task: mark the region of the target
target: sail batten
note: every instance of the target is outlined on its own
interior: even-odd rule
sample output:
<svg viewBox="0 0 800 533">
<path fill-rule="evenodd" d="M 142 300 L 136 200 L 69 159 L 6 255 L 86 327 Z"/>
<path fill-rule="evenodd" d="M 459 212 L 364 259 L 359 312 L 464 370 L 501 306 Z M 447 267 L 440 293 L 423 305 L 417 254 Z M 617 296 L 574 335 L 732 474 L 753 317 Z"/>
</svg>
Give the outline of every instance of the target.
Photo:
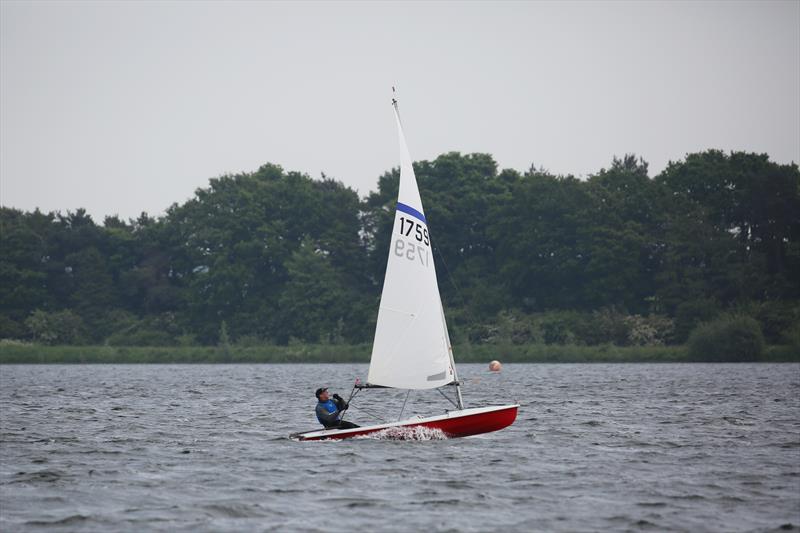
<svg viewBox="0 0 800 533">
<path fill-rule="evenodd" d="M 387 265 L 368 377 L 369 385 L 409 389 L 429 389 L 449 384 L 455 380 L 455 372 L 451 349 L 437 282 L 430 235 L 400 117 L 396 105 L 394 109 L 400 145 L 400 181 Z"/>
</svg>

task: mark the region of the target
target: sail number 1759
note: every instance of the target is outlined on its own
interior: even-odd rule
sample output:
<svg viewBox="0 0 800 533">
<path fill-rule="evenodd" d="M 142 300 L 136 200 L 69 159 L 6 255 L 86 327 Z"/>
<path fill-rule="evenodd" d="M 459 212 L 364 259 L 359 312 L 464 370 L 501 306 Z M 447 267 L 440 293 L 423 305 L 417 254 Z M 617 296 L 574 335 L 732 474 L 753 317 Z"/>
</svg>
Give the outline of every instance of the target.
<svg viewBox="0 0 800 533">
<path fill-rule="evenodd" d="M 423 225 L 418 222 L 406 219 L 405 217 L 400 217 L 400 234 L 409 237 L 414 231 L 414 236 L 418 242 L 424 242 L 425 246 L 429 246 L 429 237 L 427 228 L 423 227 Z"/>
<path fill-rule="evenodd" d="M 396 239 L 394 245 L 394 252 L 396 256 L 404 257 L 408 260 L 415 262 L 418 260 L 423 266 L 427 267 L 429 263 L 428 255 L 430 244 L 428 229 L 418 222 L 407 219 L 404 217 L 400 217 L 399 233 L 404 237 L 414 237 L 418 243 L 407 241 L 401 238 Z"/>
</svg>

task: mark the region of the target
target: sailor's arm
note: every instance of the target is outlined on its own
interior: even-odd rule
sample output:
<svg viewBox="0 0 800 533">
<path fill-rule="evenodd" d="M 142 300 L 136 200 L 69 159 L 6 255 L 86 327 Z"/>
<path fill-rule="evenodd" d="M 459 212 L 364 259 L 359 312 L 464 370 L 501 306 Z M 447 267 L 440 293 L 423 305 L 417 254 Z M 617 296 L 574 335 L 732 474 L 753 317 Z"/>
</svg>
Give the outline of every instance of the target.
<svg viewBox="0 0 800 533">
<path fill-rule="evenodd" d="M 347 410 L 349 406 L 349 404 L 342 398 L 337 394 L 333 394 L 333 400 L 337 407 L 340 412 Z"/>
</svg>

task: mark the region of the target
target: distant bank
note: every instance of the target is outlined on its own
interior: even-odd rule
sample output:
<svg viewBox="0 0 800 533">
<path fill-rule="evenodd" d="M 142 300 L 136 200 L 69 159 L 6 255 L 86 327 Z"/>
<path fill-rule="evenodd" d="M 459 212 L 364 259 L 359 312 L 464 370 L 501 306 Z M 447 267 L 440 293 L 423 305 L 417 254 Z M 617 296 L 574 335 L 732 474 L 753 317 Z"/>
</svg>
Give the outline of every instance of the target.
<svg viewBox="0 0 800 533">
<path fill-rule="evenodd" d="M 13 343 L 0 343 L 0 364 L 194 364 L 259 363 L 368 363 L 372 345 L 332 345 L 306 344 L 283 346 L 270 345 L 217 347 L 209 346 L 168 347 L 53 346 Z M 593 363 L 724 362 L 738 362 L 734 359 L 691 357 L 685 346 L 640 347 L 636 346 L 621 347 L 612 345 L 592 346 L 552 345 L 485 345 L 455 346 L 456 359 L 460 363 L 487 363 L 495 358 L 505 363 Z M 752 361 L 758 362 L 800 362 L 800 350 L 785 346 L 772 346 L 765 349 L 762 355 Z"/>
</svg>

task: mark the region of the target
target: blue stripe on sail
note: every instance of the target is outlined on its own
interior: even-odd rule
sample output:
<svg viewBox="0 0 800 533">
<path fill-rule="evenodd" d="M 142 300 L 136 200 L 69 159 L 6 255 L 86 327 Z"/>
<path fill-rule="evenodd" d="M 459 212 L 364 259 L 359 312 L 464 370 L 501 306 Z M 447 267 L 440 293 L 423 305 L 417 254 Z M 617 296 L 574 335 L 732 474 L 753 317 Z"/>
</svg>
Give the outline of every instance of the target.
<svg viewBox="0 0 800 533">
<path fill-rule="evenodd" d="M 421 212 L 412 207 L 402 203 L 398 202 L 397 205 L 397 210 L 412 216 L 418 219 L 424 223 L 427 224 L 425 217 Z"/>
</svg>

